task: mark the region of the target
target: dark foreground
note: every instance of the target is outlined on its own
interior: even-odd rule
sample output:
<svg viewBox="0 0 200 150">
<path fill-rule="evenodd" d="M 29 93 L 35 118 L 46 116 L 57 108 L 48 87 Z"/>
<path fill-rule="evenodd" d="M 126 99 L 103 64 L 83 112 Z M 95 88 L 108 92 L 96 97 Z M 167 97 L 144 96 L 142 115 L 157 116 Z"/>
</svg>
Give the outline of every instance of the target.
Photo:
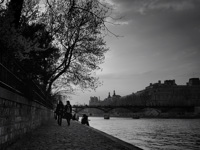
<svg viewBox="0 0 200 150">
<path fill-rule="evenodd" d="M 140 149 L 132 145 L 122 141 L 109 135 L 102 132 L 91 127 L 86 126 L 79 123 L 80 122 L 72 121 L 70 126 L 67 126 L 67 124 L 66 120 L 63 120 L 63 122 L 62 126 L 58 126 L 55 120 L 52 119 L 45 124 L 38 128 L 33 131 L 33 132 L 26 135 L 7 148 L 7 150 L 140 150 Z"/>
</svg>

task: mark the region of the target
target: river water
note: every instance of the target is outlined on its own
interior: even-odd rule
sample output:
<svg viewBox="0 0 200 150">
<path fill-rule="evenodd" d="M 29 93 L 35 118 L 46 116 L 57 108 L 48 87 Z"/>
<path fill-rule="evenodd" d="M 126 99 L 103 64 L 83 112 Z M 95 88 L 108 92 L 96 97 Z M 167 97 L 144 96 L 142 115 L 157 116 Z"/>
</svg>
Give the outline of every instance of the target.
<svg viewBox="0 0 200 150">
<path fill-rule="evenodd" d="M 145 150 L 200 150 L 200 119 L 141 119 L 123 118 L 111 117 L 108 121 L 102 117 L 89 117 L 90 121 L 90 126 L 111 135 L 116 137 L 122 140 L 132 144 Z"/>
</svg>

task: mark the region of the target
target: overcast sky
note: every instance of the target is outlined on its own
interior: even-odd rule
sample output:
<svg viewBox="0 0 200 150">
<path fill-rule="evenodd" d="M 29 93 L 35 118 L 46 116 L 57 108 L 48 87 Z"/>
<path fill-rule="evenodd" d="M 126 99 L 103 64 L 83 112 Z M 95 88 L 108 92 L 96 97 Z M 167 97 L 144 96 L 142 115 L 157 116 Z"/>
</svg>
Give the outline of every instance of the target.
<svg viewBox="0 0 200 150">
<path fill-rule="evenodd" d="M 124 36 L 119 38 L 112 36 L 106 37 L 107 45 L 110 49 L 110 51 L 106 53 L 105 63 L 100 66 L 104 69 L 100 72 L 97 72 L 97 75 L 104 84 L 95 91 L 88 92 L 88 91 L 78 93 L 72 97 L 71 103 L 74 104 L 78 103 L 83 104 L 83 103 L 88 104 L 89 102 L 90 96 L 96 96 L 103 100 L 108 96 L 108 91 L 112 95 L 114 89 L 117 94 L 123 96 L 131 94 L 143 89 L 151 83 L 154 83 L 161 79 L 162 84 L 165 80 L 175 79 L 177 84 L 184 85 L 191 77 L 200 77 L 200 0 L 109 0 L 105 0 L 113 7 L 113 17 L 123 17 L 116 22 L 121 25 L 108 25 L 109 30 L 118 35 Z"/>
</svg>

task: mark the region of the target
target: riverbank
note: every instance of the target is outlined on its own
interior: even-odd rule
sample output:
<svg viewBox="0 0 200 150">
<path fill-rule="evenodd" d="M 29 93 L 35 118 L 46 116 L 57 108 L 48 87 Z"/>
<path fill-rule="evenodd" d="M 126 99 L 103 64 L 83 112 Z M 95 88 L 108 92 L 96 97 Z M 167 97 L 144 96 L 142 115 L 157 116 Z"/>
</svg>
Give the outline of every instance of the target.
<svg viewBox="0 0 200 150">
<path fill-rule="evenodd" d="M 141 150 L 141 149 L 134 146 L 121 140 L 107 134 L 101 131 L 94 129 L 94 128 L 83 125 L 78 122 L 74 121 L 72 121 L 70 126 L 67 126 L 66 120 L 63 120 L 63 122 L 62 126 L 58 126 L 55 120 L 51 119 L 50 121 L 38 128 L 32 132 L 24 136 L 13 144 L 9 146 L 6 150 L 28 150 L 26 149 L 33 150 L 111 150 L 109 149 L 116 150 Z"/>
</svg>

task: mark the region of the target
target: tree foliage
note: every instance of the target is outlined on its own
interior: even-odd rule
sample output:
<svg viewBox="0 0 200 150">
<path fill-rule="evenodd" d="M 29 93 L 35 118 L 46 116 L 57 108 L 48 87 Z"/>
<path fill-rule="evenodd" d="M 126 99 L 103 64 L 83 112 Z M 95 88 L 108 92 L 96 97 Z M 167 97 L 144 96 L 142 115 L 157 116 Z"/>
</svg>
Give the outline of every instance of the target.
<svg viewBox="0 0 200 150">
<path fill-rule="evenodd" d="M 38 0 L 28 1 L 20 0 L 20 2 L 13 0 L 11 0 L 3 13 L 1 13 L 1 19 L 3 23 L 0 29 L 0 34 L 3 35 L 2 32 L 5 28 L 9 29 L 5 33 L 6 40 L 2 38 L 1 37 L 0 42 L 6 45 L 4 49 L 10 49 L 21 62 L 32 78 L 38 80 L 39 83 L 44 86 L 47 92 L 50 93 L 54 89 L 58 90 L 62 88 L 70 90 L 77 86 L 83 89 L 91 88 L 94 89 L 99 85 L 98 78 L 94 76 L 96 70 L 100 69 L 99 65 L 104 62 L 104 54 L 108 51 L 104 38 L 103 32 L 107 30 L 105 23 L 108 13 L 110 9 L 97 0 L 56 0 L 46 1 L 45 5 L 42 5 Z M 6 42 L 7 39 L 11 41 L 11 45 Z M 10 29 L 7 28 L 9 23 Z M 45 6 L 41 8 L 40 6 Z"/>
</svg>

